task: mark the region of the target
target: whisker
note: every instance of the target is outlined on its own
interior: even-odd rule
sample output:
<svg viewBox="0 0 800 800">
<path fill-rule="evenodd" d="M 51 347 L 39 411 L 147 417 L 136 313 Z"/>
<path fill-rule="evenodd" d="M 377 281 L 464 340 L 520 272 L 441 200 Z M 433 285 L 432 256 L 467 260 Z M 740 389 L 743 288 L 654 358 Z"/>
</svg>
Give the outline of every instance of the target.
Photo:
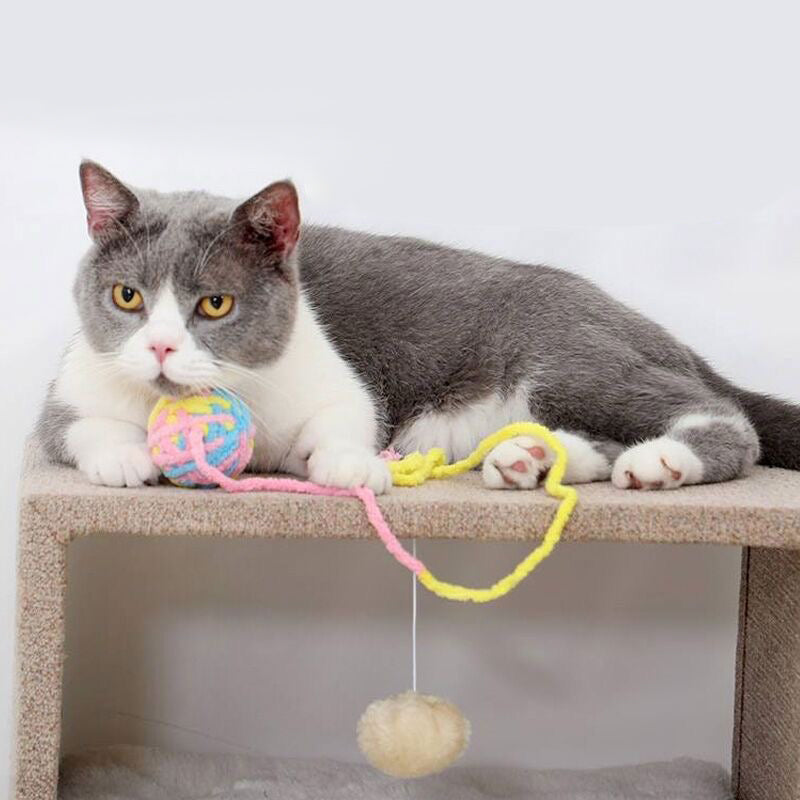
<svg viewBox="0 0 800 800">
<path fill-rule="evenodd" d="M 215 365 L 222 370 L 227 370 L 243 377 L 259 385 L 271 394 L 276 394 L 290 403 L 293 399 L 284 388 L 252 370 L 237 364 L 220 360 L 214 360 Z"/>
<path fill-rule="evenodd" d="M 116 373 L 120 371 L 119 365 L 112 363 L 102 363 L 95 366 L 94 371 L 100 374 Z"/>
<path fill-rule="evenodd" d="M 256 425 L 256 428 L 271 442 L 275 444 L 286 454 L 290 451 L 292 443 L 292 439 L 278 434 L 268 426 L 266 422 L 257 411 L 254 410 L 254 404 L 246 394 L 239 389 L 235 389 L 221 381 L 216 385 L 242 400 L 248 407 Z"/>
</svg>

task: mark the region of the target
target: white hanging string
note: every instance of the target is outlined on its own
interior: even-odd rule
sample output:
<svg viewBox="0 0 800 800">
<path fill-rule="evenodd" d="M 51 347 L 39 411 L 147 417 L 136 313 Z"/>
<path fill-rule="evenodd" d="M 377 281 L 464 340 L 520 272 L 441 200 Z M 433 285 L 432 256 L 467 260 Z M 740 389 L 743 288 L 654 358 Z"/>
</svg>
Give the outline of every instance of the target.
<svg viewBox="0 0 800 800">
<path fill-rule="evenodd" d="M 417 692 L 417 594 L 418 582 L 416 573 L 412 573 L 412 691 Z M 416 539 L 412 539 L 412 554 L 416 559 L 417 547 Z"/>
</svg>

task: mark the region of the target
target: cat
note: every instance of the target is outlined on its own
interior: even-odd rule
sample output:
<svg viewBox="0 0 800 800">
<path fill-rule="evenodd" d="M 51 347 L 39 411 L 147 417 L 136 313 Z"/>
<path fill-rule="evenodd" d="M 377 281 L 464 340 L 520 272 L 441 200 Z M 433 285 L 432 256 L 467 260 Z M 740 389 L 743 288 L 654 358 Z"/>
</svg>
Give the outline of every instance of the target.
<svg viewBox="0 0 800 800">
<path fill-rule="evenodd" d="M 450 458 L 464 458 L 482 438 L 508 422 L 534 420 L 553 428 L 568 451 L 567 483 L 611 480 L 618 489 L 673 489 L 683 485 L 730 480 L 748 473 L 756 463 L 800 470 L 800 406 L 735 387 L 666 331 L 579 276 L 552 267 L 527 265 L 407 238 L 371 235 L 301 223 L 297 193 L 290 181 L 277 181 L 242 203 L 201 192 L 162 193 L 131 189 L 94 161 L 80 165 L 80 179 L 92 246 L 80 265 L 74 293 L 83 326 L 68 347 L 39 419 L 39 435 L 50 458 L 79 467 L 94 484 L 136 487 L 159 479 L 146 447 L 146 419 L 157 398 L 225 387 L 246 400 L 258 425 L 252 470 L 289 473 L 335 487 L 367 486 L 381 494 L 392 484 L 381 450 L 389 445 L 402 453 L 442 446 Z M 554 461 L 550 447 L 533 437 L 516 437 L 497 446 L 483 463 L 483 481 L 491 488 L 536 488 Z"/>
</svg>

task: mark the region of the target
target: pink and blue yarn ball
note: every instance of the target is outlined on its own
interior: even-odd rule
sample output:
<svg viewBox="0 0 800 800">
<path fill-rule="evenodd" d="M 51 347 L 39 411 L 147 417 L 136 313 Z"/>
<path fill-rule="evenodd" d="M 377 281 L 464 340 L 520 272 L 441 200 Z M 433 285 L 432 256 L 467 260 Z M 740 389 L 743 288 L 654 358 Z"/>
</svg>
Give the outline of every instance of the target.
<svg viewBox="0 0 800 800">
<path fill-rule="evenodd" d="M 235 477 L 245 469 L 252 456 L 255 432 L 250 412 L 245 404 L 233 394 L 224 390 L 216 390 L 208 394 L 180 398 L 164 397 L 159 400 L 151 413 L 148 423 L 148 444 L 152 459 L 169 481 L 181 487 L 211 488 L 217 485 L 203 470 L 203 464 L 196 463 L 190 444 L 193 438 L 202 438 L 205 461 L 229 477 Z"/>
</svg>

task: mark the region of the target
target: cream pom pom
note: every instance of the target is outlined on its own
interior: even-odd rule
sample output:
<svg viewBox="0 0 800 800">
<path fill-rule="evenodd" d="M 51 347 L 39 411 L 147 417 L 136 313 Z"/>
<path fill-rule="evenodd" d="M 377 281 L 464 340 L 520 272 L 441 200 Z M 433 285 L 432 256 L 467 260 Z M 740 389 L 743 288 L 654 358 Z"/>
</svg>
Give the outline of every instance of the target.
<svg viewBox="0 0 800 800">
<path fill-rule="evenodd" d="M 430 695 L 423 695 L 413 691 L 407 691 L 382 700 L 373 701 L 367 708 L 359 721 L 357 731 L 359 747 L 369 762 L 376 768 L 393 777 L 414 778 L 433 774 L 450 766 L 465 751 L 470 735 L 470 723 L 452 703 Z"/>
</svg>

